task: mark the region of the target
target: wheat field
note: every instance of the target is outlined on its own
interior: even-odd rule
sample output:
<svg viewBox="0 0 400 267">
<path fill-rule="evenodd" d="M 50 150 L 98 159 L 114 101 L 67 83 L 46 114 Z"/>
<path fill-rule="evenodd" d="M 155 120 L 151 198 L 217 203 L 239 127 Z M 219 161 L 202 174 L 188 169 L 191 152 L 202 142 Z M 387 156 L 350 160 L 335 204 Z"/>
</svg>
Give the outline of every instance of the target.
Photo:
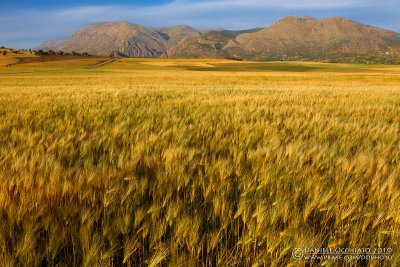
<svg viewBox="0 0 400 267">
<path fill-rule="evenodd" d="M 388 66 L 339 65 L 315 63 L 251 63 L 220 60 L 199 60 L 123 59 L 93 68 L 94 60 L 18 64 L 0 68 L 0 266 L 398 266 L 400 260 L 400 67 Z M 294 249 L 304 247 L 369 247 L 390 248 L 393 252 L 391 260 L 297 260 L 291 256 Z"/>
</svg>

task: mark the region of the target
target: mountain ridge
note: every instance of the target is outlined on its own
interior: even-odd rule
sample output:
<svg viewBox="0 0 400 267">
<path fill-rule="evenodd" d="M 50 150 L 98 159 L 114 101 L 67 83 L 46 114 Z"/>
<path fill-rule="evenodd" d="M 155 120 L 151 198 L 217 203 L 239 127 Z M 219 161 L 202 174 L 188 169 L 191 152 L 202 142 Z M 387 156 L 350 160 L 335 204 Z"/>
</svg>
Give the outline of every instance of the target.
<svg viewBox="0 0 400 267">
<path fill-rule="evenodd" d="M 287 16 L 264 28 L 257 28 L 239 31 L 225 30 L 197 30 L 187 25 L 177 25 L 172 27 L 158 28 L 151 28 L 128 22 L 116 22 L 96 23 L 75 32 L 69 39 L 62 41 L 50 41 L 41 45 L 39 49 L 69 52 L 86 52 L 91 54 L 107 56 L 114 55 L 132 57 L 202 58 L 206 57 L 225 58 L 234 58 L 246 60 L 322 60 L 379 54 L 385 55 L 400 51 L 400 34 L 387 30 L 364 24 L 338 16 L 320 19 L 309 17 Z"/>
</svg>

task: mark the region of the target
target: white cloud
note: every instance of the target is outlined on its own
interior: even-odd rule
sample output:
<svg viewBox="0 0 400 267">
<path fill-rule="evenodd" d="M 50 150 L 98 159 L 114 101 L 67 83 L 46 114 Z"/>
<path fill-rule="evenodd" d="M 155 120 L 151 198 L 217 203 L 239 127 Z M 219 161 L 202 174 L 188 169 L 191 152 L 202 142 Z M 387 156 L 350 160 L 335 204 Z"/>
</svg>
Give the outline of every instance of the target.
<svg viewBox="0 0 400 267">
<path fill-rule="evenodd" d="M 47 39 L 62 38 L 66 37 L 78 28 L 91 23 L 110 21 L 128 21 L 150 26 L 165 26 L 184 23 L 198 28 L 213 27 L 221 27 L 235 29 L 262 26 L 272 23 L 281 16 L 288 15 L 304 15 L 319 16 L 319 14 L 340 15 L 340 10 L 365 8 L 369 9 L 373 6 L 391 6 L 400 10 L 400 4 L 393 0 L 383 0 L 379 2 L 372 0 L 337 0 L 333 1 L 319 0 L 288 0 L 284 1 L 270 0 L 218 0 L 212 1 L 176 0 L 170 3 L 143 7 L 113 5 L 109 6 L 90 6 L 62 9 L 16 11 L 11 13 L 0 13 L 0 42 L 20 43 L 25 39 L 31 40 L 26 46 L 31 46 Z M 376 7 L 377 17 L 383 16 Z"/>
</svg>

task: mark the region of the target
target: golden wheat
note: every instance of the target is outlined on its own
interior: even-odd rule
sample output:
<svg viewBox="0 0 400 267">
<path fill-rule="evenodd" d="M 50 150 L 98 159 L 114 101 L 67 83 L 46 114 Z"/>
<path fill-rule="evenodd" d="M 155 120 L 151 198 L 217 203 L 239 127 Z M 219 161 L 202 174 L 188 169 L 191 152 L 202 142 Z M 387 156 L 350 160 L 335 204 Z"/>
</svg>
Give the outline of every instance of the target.
<svg viewBox="0 0 400 267">
<path fill-rule="evenodd" d="M 18 73 L 17 69 L 2 75 L 0 81 L 0 265 L 5 266 L 159 266 L 307 266 L 312 265 L 395 266 L 400 264 L 400 176 L 400 81 L 398 73 L 323 73 L 229 72 L 176 70 L 177 63 L 161 63 L 175 68 L 153 71 L 151 64 L 135 68 L 118 69 L 118 64 L 129 64 L 124 62 L 93 71 Z M 299 247 L 337 247 L 391 247 L 394 253 L 391 261 L 297 261 L 290 256 L 293 249 Z"/>
</svg>

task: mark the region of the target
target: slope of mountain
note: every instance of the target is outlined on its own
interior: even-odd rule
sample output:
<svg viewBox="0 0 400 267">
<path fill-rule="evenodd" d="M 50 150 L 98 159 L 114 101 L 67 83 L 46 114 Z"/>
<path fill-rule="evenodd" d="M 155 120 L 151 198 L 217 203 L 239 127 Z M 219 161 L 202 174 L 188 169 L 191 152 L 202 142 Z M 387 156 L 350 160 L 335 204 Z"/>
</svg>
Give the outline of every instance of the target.
<svg viewBox="0 0 400 267">
<path fill-rule="evenodd" d="M 156 29 L 158 33 L 160 33 L 167 41 L 167 47 L 169 48 L 174 46 L 180 42 L 183 38 L 190 36 L 200 36 L 201 34 L 200 32 L 194 29 L 187 25 L 179 25 L 172 27 L 168 28 L 164 28 Z"/>
<path fill-rule="evenodd" d="M 285 59 L 292 58 L 321 59 L 344 54 L 362 54 L 391 49 L 389 48 L 400 44 L 400 35 L 396 33 L 366 25 L 360 24 L 344 18 L 336 17 L 318 20 L 310 17 L 285 17 L 276 23 L 256 33 L 248 33 L 239 35 L 234 41 L 229 43 L 224 49 L 231 52 L 241 52 L 246 58 L 261 59 Z"/>
<path fill-rule="evenodd" d="M 42 43 L 39 47 L 39 49 L 46 50 L 46 51 L 49 50 L 53 50 L 53 49 L 58 47 L 65 43 L 65 40 L 51 40 L 53 41 L 49 41 Z"/>
<path fill-rule="evenodd" d="M 182 39 L 182 41 L 178 43 L 174 46 L 169 49 L 167 54 L 171 57 L 204 57 L 213 58 L 230 57 L 230 53 L 228 51 L 224 51 L 223 48 L 233 39 L 240 35 L 240 34 L 257 32 L 262 29 L 256 28 L 254 29 L 239 31 L 217 30 L 210 30 L 205 32 L 199 36 L 190 36 Z"/>
<path fill-rule="evenodd" d="M 146 28 L 142 26 L 124 22 L 120 23 L 104 23 L 91 25 L 88 27 L 78 31 L 69 39 L 52 47 L 53 50 L 60 50 L 66 52 L 70 52 L 74 51 L 79 53 L 86 52 L 95 55 L 109 55 L 115 51 L 130 57 L 158 57 L 166 51 L 166 41 L 159 33 L 154 30 Z"/>
<path fill-rule="evenodd" d="M 78 31 L 69 40 L 46 42 L 39 49 L 69 52 L 87 52 L 94 55 L 107 55 L 137 57 L 206 58 L 233 58 L 255 60 L 333 60 L 337 59 L 341 61 L 356 57 L 362 57 L 376 53 L 385 56 L 388 51 L 400 49 L 400 35 L 397 33 L 362 24 L 340 17 L 317 19 L 309 17 L 295 17 L 291 16 L 282 19 L 266 28 L 258 28 L 242 31 L 214 30 L 198 31 L 186 25 L 180 25 L 169 28 L 150 29 L 139 25 L 124 22 L 95 24 Z"/>
</svg>

